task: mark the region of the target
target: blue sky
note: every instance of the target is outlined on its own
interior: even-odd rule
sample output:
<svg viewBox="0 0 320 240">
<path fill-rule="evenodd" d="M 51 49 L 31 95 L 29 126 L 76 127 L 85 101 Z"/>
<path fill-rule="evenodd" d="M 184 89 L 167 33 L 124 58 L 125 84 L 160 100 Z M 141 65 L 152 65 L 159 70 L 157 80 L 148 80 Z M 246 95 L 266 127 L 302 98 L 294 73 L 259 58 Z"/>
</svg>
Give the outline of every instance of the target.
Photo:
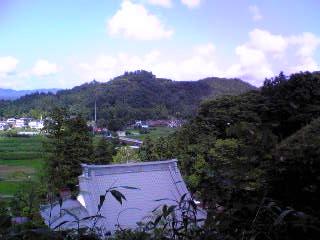
<svg viewBox="0 0 320 240">
<path fill-rule="evenodd" d="M 47 88 L 69 88 L 91 80 L 106 81 L 129 70 L 144 69 L 151 71 L 159 77 L 164 77 L 176 80 L 195 80 L 210 76 L 227 77 L 239 77 L 257 86 L 261 85 L 264 79 L 283 71 L 288 74 L 300 71 L 311 71 L 320 70 L 320 29 L 318 25 L 320 21 L 320 1 L 314 0 L 160 0 L 0 0 L 0 88 L 26 89 Z"/>
</svg>

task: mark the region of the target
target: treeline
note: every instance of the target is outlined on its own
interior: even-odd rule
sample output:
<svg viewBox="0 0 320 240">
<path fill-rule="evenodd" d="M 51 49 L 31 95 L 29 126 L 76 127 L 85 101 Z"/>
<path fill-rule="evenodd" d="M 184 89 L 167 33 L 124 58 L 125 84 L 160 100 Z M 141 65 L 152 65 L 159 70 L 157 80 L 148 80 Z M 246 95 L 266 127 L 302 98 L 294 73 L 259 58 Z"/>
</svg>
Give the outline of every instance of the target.
<svg viewBox="0 0 320 240">
<path fill-rule="evenodd" d="M 181 118 L 188 118 L 194 115 L 201 101 L 207 98 L 216 97 L 226 94 L 236 95 L 245 92 L 254 88 L 254 87 L 238 79 L 228 79 L 212 78 L 191 82 L 179 82 L 166 79 L 156 78 L 152 73 L 144 71 L 137 71 L 124 74 L 106 83 L 101 83 L 94 81 L 82 85 L 69 90 L 63 90 L 59 91 L 55 94 L 49 93 L 37 93 L 28 95 L 14 101 L 0 101 L 0 117 L 28 116 L 33 117 L 47 116 L 54 107 L 65 108 L 73 115 L 77 115 L 81 114 L 86 120 L 92 120 L 94 115 L 94 107 L 96 101 L 97 107 L 98 126 L 106 126 L 113 130 L 117 130 L 121 128 L 130 121 L 152 119 L 164 119 L 172 117 Z"/>
<path fill-rule="evenodd" d="M 319 227 L 320 211 L 319 203 L 320 185 L 320 73 L 307 73 L 292 74 L 289 78 L 282 74 L 272 79 L 266 80 L 261 90 L 249 92 L 239 96 L 229 96 L 207 101 L 201 105 L 197 115 L 192 121 L 167 139 L 162 138 L 156 141 L 147 140 L 142 147 L 142 155 L 146 161 L 159 157 L 166 158 L 178 157 L 180 165 L 189 186 L 198 198 L 202 200 L 204 205 L 208 210 L 207 224 L 223 239 L 317 239 L 320 233 Z"/>
</svg>

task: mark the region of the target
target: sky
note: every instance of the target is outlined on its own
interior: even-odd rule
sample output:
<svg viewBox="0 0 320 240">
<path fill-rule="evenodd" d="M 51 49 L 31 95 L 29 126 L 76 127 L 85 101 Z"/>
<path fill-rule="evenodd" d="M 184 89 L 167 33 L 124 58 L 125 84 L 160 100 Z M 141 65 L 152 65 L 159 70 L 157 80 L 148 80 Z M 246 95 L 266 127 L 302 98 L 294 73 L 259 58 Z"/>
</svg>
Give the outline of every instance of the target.
<svg viewBox="0 0 320 240">
<path fill-rule="evenodd" d="M 167 78 L 179 81 L 184 80 L 192 81 L 208 77 L 217 77 L 240 78 L 256 86 L 261 86 L 265 78 L 270 78 L 282 71 L 288 75 L 295 72 L 320 70 L 320 0 L 314 0 L 104 0 L 0 0 L 0 88 L 23 89 L 56 88 L 69 88 L 94 80 L 105 82 L 127 71 L 142 69 L 153 72 L 157 77 Z"/>
</svg>

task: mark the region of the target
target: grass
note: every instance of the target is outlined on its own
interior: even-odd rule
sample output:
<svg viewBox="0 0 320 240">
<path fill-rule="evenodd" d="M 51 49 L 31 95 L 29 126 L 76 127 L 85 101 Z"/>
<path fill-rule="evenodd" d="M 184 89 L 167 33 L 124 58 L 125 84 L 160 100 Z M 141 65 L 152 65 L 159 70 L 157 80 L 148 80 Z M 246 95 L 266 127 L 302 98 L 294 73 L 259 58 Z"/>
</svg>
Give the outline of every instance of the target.
<svg viewBox="0 0 320 240">
<path fill-rule="evenodd" d="M 21 182 L 19 181 L 0 181 L 0 193 L 1 195 L 6 197 L 14 195 L 20 188 L 21 186 Z"/>
<path fill-rule="evenodd" d="M 24 137 L 10 137 L 0 136 L 0 196 L 11 196 L 18 191 L 21 186 L 21 182 L 25 181 L 28 176 L 34 177 L 43 167 L 43 159 L 44 159 L 42 143 L 43 138 L 42 136 Z"/>
<path fill-rule="evenodd" d="M 144 141 L 143 140 L 147 137 L 154 139 L 161 137 L 165 137 L 175 132 L 176 129 L 175 128 L 163 127 L 153 127 L 155 128 L 150 128 L 148 133 L 144 134 L 135 135 L 133 134 L 128 135 L 127 137 L 136 139 Z M 139 131 L 137 130 L 129 130 L 129 132 L 134 133 L 139 133 Z"/>
<path fill-rule="evenodd" d="M 5 160 L 0 160 L 0 165 L 13 166 L 19 166 L 30 167 L 40 171 L 43 166 L 43 159 L 30 159 L 28 160 L 9 160 L 11 161 Z"/>
</svg>

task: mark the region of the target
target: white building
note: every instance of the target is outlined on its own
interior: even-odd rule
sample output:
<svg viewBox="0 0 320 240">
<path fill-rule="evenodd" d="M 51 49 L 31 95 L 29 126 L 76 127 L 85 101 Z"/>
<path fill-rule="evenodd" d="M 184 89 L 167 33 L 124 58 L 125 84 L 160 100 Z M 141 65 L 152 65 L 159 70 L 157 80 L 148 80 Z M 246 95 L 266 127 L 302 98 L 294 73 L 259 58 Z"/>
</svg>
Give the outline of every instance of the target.
<svg viewBox="0 0 320 240">
<path fill-rule="evenodd" d="M 116 132 L 119 138 L 120 137 L 125 137 L 126 136 L 126 132 L 124 131 L 118 131 Z"/>
<path fill-rule="evenodd" d="M 16 120 L 15 118 L 8 118 L 6 122 L 10 124 L 15 124 Z"/>
<path fill-rule="evenodd" d="M 28 126 L 32 129 L 40 130 L 43 129 L 44 125 L 44 122 L 41 120 L 35 120 L 37 121 L 33 121 L 29 122 Z"/>
<path fill-rule="evenodd" d="M 10 128 L 8 123 L 4 122 L 0 122 L 0 131 L 2 131 L 6 130 Z"/>
<path fill-rule="evenodd" d="M 140 128 L 146 128 L 144 129 L 149 128 L 148 124 L 146 122 L 139 120 L 140 121 L 136 121 L 134 126 Z"/>
<path fill-rule="evenodd" d="M 23 128 L 27 126 L 27 123 L 25 119 L 21 118 L 22 119 L 16 119 L 15 122 L 15 128 Z"/>
</svg>

